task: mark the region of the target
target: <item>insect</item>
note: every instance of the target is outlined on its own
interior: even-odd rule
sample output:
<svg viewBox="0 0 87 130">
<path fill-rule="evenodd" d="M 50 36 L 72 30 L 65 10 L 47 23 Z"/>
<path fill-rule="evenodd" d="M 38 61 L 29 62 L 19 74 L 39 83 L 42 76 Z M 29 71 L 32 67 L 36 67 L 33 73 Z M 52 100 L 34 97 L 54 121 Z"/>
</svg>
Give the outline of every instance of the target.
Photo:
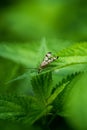
<svg viewBox="0 0 87 130">
<path fill-rule="evenodd" d="M 45 56 L 38 69 L 38 73 L 40 73 L 42 69 L 46 68 L 49 64 L 59 58 L 58 56 L 54 57 L 56 56 L 53 56 L 51 52 L 48 52 Z"/>
<path fill-rule="evenodd" d="M 48 52 L 45 56 L 38 69 L 38 74 L 39 73 L 51 63 L 59 58 L 59 56 L 53 56 L 51 52 Z M 6 84 L 13 82 L 17 80 L 23 79 L 29 76 L 30 75 L 30 71 L 26 73 L 25 73 L 22 75 L 21 75 L 16 78 L 12 80 L 7 82 Z M 27 68 L 30 69 L 36 69 L 38 68 Z"/>
</svg>

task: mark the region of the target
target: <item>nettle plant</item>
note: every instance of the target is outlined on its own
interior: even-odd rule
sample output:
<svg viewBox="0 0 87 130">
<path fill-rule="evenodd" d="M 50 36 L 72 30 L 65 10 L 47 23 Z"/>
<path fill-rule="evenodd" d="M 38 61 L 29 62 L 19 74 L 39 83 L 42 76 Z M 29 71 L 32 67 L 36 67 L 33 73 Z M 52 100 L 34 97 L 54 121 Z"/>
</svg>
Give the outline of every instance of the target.
<svg viewBox="0 0 87 130">
<path fill-rule="evenodd" d="M 49 126 L 57 116 L 61 116 L 66 118 L 70 117 L 70 119 L 77 118 L 79 115 L 79 120 L 82 121 L 80 116 L 78 113 L 80 107 L 81 110 L 82 105 L 80 106 L 79 107 L 78 102 L 82 98 L 81 94 L 77 96 L 76 94 L 81 90 L 83 91 L 82 87 L 81 89 L 81 84 L 83 84 L 84 92 L 86 88 L 86 81 L 87 75 L 86 70 L 87 72 L 87 43 L 78 43 L 80 44 L 75 44 L 67 48 L 62 50 L 56 54 L 53 58 L 55 60 L 49 59 L 53 62 L 49 62 L 45 67 L 40 68 L 40 72 L 38 73 L 32 73 L 34 74 L 29 73 L 29 79 L 31 83 L 32 87 L 32 94 L 19 95 L 17 94 L 4 95 L 0 95 L 0 119 L 10 120 L 20 122 L 31 125 L 35 124 L 35 123 L 40 121 L 40 124 Z M 18 79 L 24 78 L 22 77 L 28 74 L 26 72 L 25 74 L 17 78 Z M 49 60 L 47 59 L 45 58 L 45 60 Z M 83 79 L 85 80 L 83 83 Z M 76 117 L 76 113 L 77 111 L 77 115 Z M 78 110 L 75 109 L 78 108 Z M 16 80 L 15 78 L 14 81 Z"/>
</svg>

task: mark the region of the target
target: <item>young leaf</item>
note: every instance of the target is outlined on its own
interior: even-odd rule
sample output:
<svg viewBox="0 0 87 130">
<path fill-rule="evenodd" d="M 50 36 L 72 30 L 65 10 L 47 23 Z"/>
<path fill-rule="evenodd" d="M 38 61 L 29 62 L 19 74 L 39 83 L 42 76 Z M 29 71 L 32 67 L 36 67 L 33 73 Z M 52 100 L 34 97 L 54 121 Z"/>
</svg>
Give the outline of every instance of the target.
<svg viewBox="0 0 87 130">
<path fill-rule="evenodd" d="M 41 74 L 34 76 L 33 76 L 31 81 L 34 93 L 35 93 L 35 95 L 40 102 L 45 104 L 43 105 L 46 105 L 47 100 L 51 94 L 53 88 L 52 79 L 52 74 L 50 71 L 49 73 Z"/>
<path fill-rule="evenodd" d="M 59 92 L 59 94 L 56 99 L 55 98 L 53 105 L 54 103 L 54 109 L 55 109 L 57 114 L 60 115 L 64 116 L 65 115 L 63 107 L 65 102 L 66 98 L 71 90 L 72 90 L 73 86 L 69 84 L 75 79 L 73 78 L 79 77 L 77 76 L 81 73 L 76 73 L 74 74 L 73 74 L 69 76 L 67 76 L 67 78 L 62 80 L 62 83 L 61 81 L 59 85 L 61 89 L 62 86 L 64 86 L 64 88 L 61 92 L 60 94 Z"/>
</svg>

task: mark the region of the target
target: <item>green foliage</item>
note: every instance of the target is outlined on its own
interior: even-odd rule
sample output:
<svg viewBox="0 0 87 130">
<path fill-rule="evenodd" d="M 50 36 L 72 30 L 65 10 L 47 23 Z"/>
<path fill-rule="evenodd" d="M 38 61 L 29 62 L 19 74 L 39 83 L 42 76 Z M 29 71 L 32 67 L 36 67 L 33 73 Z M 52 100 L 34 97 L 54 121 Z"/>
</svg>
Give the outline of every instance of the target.
<svg viewBox="0 0 87 130">
<path fill-rule="evenodd" d="M 86 82 L 87 76 L 87 43 L 78 43 L 71 46 L 69 47 L 58 52 L 57 51 L 57 56 L 59 56 L 59 59 L 51 63 L 38 74 L 36 72 L 32 73 L 29 71 L 20 76 L 17 77 L 13 79 L 12 78 L 16 76 L 15 74 L 11 75 L 8 79 L 11 79 L 4 90 L 5 94 L 0 94 L 0 119 L 7 120 L 17 121 L 26 124 L 32 125 L 39 121 L 40 121 L 42 126 L 45 125 L 49 124 L 50 125 L 55 118 L 59 115 L 64 117 L 68 120 L 70 120 L 70 123 L 75 126 L 75 127 L 81 129 L 79 128 L 87 129 L 86 120 L 84 125 L 83 126 L 82 119 L 87 120 L 87 114 L 86 110 L 87 106 L 86 100 L 87 96 Z M 19 67 L 18 62 L 26 66 L 29 64 L 28 58 L 29 57 L 25 55 L 28 53 L 28 48 L 26 49 L 26 47 L 20 45 L 22 49 L 20 52 L 19 49 L 19 45 L 17 46 L 9 44 L 8 46 L 4 44 L 0 46 L 0 51 L 1 49 L 0 55 L 4 57 L 14 61 L 17 62 L 17 69 L 15 69 L 15 71 L 19 69 L 20 71 Z M 16 88 L 15 92 L 11 93 L 8 94 L 6 90 L 8 90 L 12 87 L 13 91 L 15 86 Z M 45 45 L 44 46 L 43 54 L 45 54 L 45 51 L 48 50 L 49 46 Z M 30 58 L 34 56 L 35 56 L 35 51 L 34 49 L 34 53 L 29 52 Z M 50 114 L 51 115 L 51 119 L 47 118 Z M 41 45 L 40 49 L 38 50 L 42 50 L 43 46 Z M 76 120 L 72 121 L 74 117 Z M 30 55 L 30 53 L 32 54 L 33 53 L 33 56 Z M 44 124 L 42 120 L 42 118 L 44 120 Z M 46 45 L 45 41 L 41 40 L 45 43 Z M 13 46 L 15 47 L 13 51 Z M 20 56 L 20 61 L 18 60 L 19 58 Z M 26 46 L 28 47 L 28 45 L 24 45 Z M 10 87 L 9 89 L 9 85 L 11 85 Z M 27 52 L 25 51 L 24 50 L 27 50 Z M 34 64 L 34 60 L 33 63 L 31 64 Z M 11 56 L 9 55 L 12 54 Z M 16 56 L 13 55 L 15 54 Z M 28 84 L 25 83 L 27 82 Z M 83 101 L 83 106 L 82 104 Z M 80 126 L 79 124 L 80 121 Z"/>
<path fill-rule="evenodd" d="M 41 100 L 41 103 L 43 103 L 47 104 L 45 103 L 51 94 L 53 88 L 52 79 L 52 73 L 50 72 L 48 73 L 39 75 L 32 77 L 32 81 L 31 81 L 34 93 L 35 93 L 35 96 L 39 99 L 37 100 Z"/>
<path fill-rule="evenodd" d="M 65 115 L 69 115 L 67 116 L 67 120 L 78 129 L 81 129 L 86 130 L 87 128 L 87 73 L 80 73 L 79 75 L 74 78 L 68 86 L 68 87 L 66 90 L 67 96 L 64 96 L 65 100 L 63 106 L 63 110 L 65 111 L 63 111 Z M 67 89 L 70 88 L 72 89 L 69 90 Z"/>
</svg>

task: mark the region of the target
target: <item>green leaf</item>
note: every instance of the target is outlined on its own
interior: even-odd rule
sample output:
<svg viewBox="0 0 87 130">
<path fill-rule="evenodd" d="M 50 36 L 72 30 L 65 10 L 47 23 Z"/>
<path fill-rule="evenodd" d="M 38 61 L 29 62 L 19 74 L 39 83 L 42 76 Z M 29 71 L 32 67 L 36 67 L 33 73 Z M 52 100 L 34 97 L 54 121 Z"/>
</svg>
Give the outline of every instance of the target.
<svg viewBox="0 0 87 130">
<path fill-rule="evenodd" d="M 63 90 L 68 83 L 69 82 L 65 83 L 60 86 L 56 85 L 56 87 L 53 93 L 49 98 L 48 100 L 48 104 L 51 104 L 57 97 Z"/>
<path fill-rule="evenodd" d="M 43 102 L 45 106 L 47 101 L 47 100 L 51 94 L 53 88 L 52 79 L 52 74 L 50 71 L 49 73 L 41 74 L 34 76 L 33 76 L 31 81 L 34 93 L 35 93 L 35 95 L 39 101 L 43 104 Z"/>
<path fill-rule="evenodd" d="M 29 65 L 32 66 L 33 65 L 37 65 L 34 63 L 34 59 L 37 59 L 36 50 L 37 52 L 36 48 L 36 44 L 32 43 L 33 45 L 27 43 L 25 44 L 12 43 L 14 44 L 10 43 L 2 43 L 4 44 L 0 44 L 0 56 L 4 57 L 5 58 L 9 59 L 19 64 L 25 65 L 25 66 L 29 67 Z"/>
<path fill-rule="evenodd" d="M 65 97 L 65 101 L 63 107 L 65 115 L 67 115 L 67 120 L 69 120 L 71 124 L 75 126 L 75 127 L 79 129 L 83 129 L 86 130 L 87 128 L 87 73 L 83 73 L 79 75 L 74 79 L 72 81 L 69 85 L 68 87 L 72 87 L 72 89 L 71 90 L 67 92 L 67 96 Z"/>
<path fill-rule="evenodd" d="M 58 96 L 54 102 L 54 108 L 56 112 L 56 114 L 63 116 L 68 120 L 68 122 L 78 129 L 83 129 L 85 130 L 87 127 L 87 88 L 86 86 L 87 82 L 87 73 L 78 73 L 80 74 L 73 75 L 71 76 L 69 84 L 67 84 L 65 88 L 63 90 Z"/>
<path fill-rule="evenodd" d="M 42 61 L 44 57 L 48 51 L 47 43 L 45 42 L 47 42 L 45 37 L 41 39 L 41 44 L 38 50 L 37 57 L 38 55 L 39 62 L 43 62 Z"/>
<path fill-rule="evenodd" d="M 21 114 L 22 117 L 24 114 L 24 110 L 21 105 L 17 103 L 12 101 L 13 97 L 11 97 L 13 96 L 9 97 L 9 101 L 8 98 L 8 96 L 3 96 L 5 95 L 1 96 L 0 94 L 0 119 L 6 119 L 4 120 L 9 119 L 14 120 L 18 118 Z"/>
<path fill-rule="evenodd" d="M 23 96 L 19 95 L 21 96 L 15 95 L 0 95 L 0 119 L 9 120 L 11 120 L 19 122 L 20 121 L 25 124 L 28 123 L 30 125 L 32 124 L 43 116 L 47 116 L 45 115 L 50 112 L 52 108 L 52 106 L 51 105 L 44 107 L 42 106 L 42 102 L 40 105 L 40 103 L 35 97 L 31 96 L 25 96 L 21 95 Z"/>
<path fill-rule="evenodd" d="M 73 87 L 71 84 L 71 86 L 69 85 L 75 77 L 76 77 L 81 73 L 76 73 L 69 76 L 69 74 L 66 79 L 63 79 L 59 84 L 60 89 L 61 88 L 64 87 L 61 92 L 60 92 L 56 98 L 53 103 L 54 105 L 54 109 L 55 109 L 57 114 L 59 115 L 63 115 L 64 116 L 65 115 L 64 111 L 63 106 L 65 102 L 66 98 L 70 91 Z"/>
<path fill-rule="evenodd" d="M 85 42 L 83 43 L 76 43 L 73 45 L 65 49 L 61 50 L 58 54 L 59 55 L 62 57 L 76 56 L 87 56 L 87 43 Z"/>
</svg>

